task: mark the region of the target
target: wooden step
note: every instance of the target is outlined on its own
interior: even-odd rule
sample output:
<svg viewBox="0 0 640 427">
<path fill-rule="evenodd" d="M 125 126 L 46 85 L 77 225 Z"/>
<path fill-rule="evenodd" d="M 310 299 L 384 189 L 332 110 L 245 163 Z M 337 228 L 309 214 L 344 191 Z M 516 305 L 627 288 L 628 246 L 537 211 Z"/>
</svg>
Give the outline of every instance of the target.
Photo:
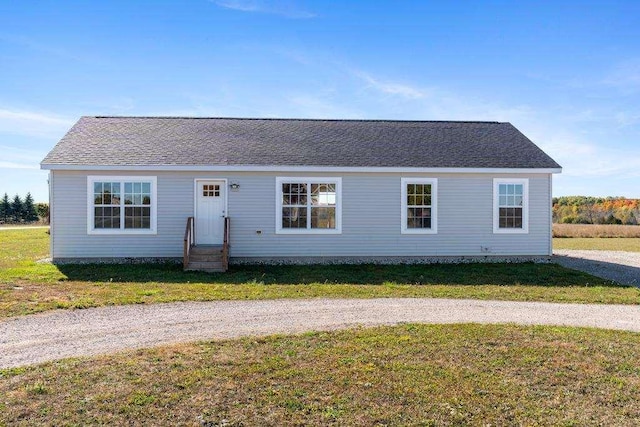
<svg viewBox="0 0 640 427">
<path fill-rule="evenodd" d="M 226 271 L 223 265 L 223 245 L 199 245 L 190 247 L 189 262 L 184 271 L 222 272 Z"/>
<path fill-rule="evenodd" d="M 217 272 L 223 272 L 225 271 L 223 267 L 222 261 L 198 261 L 196 262 L 190 261 L 188 267 L 184 270 L 189 271 L 194 271 Z"/>
<path fill-rule="evenodd" d="M 194 254 L 192 253 L 189 258 L 190 263 L 191 262 L 198 262 L 217 261 L 222 262 L 222 255 L 221 253 L 215 254 Z"/>
<path fill-rule="evenodd" d="M 221 254 L 222 252 L 222 246 L 217 245 L 215 246 L 195 246 L 191 247 L 190 253 L 190 257 L 192 255 L 208 255 Z"/>
</svg>

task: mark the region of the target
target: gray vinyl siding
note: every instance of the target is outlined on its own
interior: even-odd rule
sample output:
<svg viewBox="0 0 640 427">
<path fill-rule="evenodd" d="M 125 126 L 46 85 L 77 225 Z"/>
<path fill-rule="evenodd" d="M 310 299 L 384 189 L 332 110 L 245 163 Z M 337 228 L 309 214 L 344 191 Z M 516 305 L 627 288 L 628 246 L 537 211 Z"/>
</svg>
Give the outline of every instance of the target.
<svg viewBox="0 0 640 427">
<path fill-rule="evenodd" d="M 362 173 L 325 174 L 309 173 L 236 173 L 160 172 L 52 171 L 52 245 L 54 258 L 121 257 L 181 257 L 186 219 L 194 214 L 194 178 L 224 179 L 241 185 L 238 191 L 228 190 L 228 214 L 231 218 L 231 257 L 292 257 L 433 256 L 534 255 L 549 255 L 551 246 L 550 199 L 550 174 L 509 175 L 501 174 L 436 174 Z M 157 235 L 87 235 L 87 179 L 89 175 L 129 176 L 134 175 L 157 176 Z M 342 176 L 342 233 L 329 235 L 308 234 L 300 235 L 275 234 L 276 176 Z M 401 235 L 401 177 L 426 177 L 438 179 L 438 234 Z M 529 234 L 493 234 L 493 179 L 497 177 L 529 178 Z M 482 247 L 489 248 L 489 252 L 481 252 Z"/>
</svg>

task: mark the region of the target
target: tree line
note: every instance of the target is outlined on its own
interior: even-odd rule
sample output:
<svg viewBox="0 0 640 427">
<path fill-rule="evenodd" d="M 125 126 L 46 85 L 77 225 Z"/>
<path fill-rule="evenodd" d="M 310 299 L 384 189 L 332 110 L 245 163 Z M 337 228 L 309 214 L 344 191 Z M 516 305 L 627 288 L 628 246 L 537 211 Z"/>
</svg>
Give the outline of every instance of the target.
<svg viewBox="0 0 640 427">
<path fill-rule="evenodd" d="M 558 223 L 593 224 L 613 224 L 636 225 L 640 225 L 640 199 L 629 199 L 622 197 L 608 197 L 566 196 L 553 198 L 553 222 Z"/>
<path fill-rule="evenodd" d="M 35 203 L 30 193 L 27 193 L 23 200 L 17 193 L 11 200 L 6 192 L 0 200 L 0 223 L 28 223 L 35 222 L 41 219 L 46 221 L 48 218 L 48 203 Z"/>
</svg>

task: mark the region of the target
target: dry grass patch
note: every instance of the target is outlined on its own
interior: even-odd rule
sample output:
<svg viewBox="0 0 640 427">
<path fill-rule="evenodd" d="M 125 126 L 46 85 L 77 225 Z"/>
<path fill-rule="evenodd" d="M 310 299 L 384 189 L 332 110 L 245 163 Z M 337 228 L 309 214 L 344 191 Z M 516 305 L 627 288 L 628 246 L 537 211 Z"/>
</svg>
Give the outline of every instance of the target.
<svg viewBox="0 0 640 427">
<path fill-rule="evenodd" d="M 634 425 L 640 417 L 640 334 L 562 327 L 530 327 L 507 325 L 400 325 L 402 326 L 201 343 L 127 352 L 105 357 L 65 360 L 33 367 L 0 371 L 0 423 L 13 424 L 121 424 L 238 425 Z"/>
<path fill-rule="evenodd" d="M 632 225 L 617 225 L 573 224 L 553 224 L 553 237 L 580 238 L 640 238 L 640 226 Z"/>
<path fill-rule="evenodd" d="M 556 249 L 583 250 L 596 250 L 615 251 L 640 252 L 640 238 L 553 238 L 553 248 Z"/>
</svg>

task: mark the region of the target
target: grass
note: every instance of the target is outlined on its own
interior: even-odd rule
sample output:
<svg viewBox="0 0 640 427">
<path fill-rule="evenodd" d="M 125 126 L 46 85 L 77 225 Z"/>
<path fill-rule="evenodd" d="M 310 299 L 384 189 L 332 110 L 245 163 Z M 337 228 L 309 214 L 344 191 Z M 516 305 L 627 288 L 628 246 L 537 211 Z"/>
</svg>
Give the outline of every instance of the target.
<svg viewBox="0 0 640 427">
<path fill-rule="evenodd" d="M 606 250 L 636 252 L 640 252 L 640 226 L 573 224 L 553 224 L 553 245 L 554 249 L 595 250 Z"/>
<path fill-rule="evenodd" d="M 640 252 L 640 238 L 553 238 L 553 245 L 554 249 L 594 250 L 624 251 L 631 252 Z"/>
<path fill-rule="evenodd" d="M 635 333 L 564 327 L 497 325 L 405 325 L 399 326 L 197 343 L 138 350 L 87 359 L 69 359 L 36 366 L 0 371 L 0 425 L 108 424 L 237 426 L 244 425 L 635 425 L 640 417 L 640 335 Z"/>
<path fill-rule="evenodd" d="M 40 220 L 39 221 L 27 223 L 0 223 L 0 229 L 20 228 L 37 227 L 49 227 L 49 224 L 44 221 Z"/>
<path fill-rule="evenodd" d="M 49 253 L 49 234 L 47 234 L 48 229 L 37 228 L 32 229 L 27 229 L 5 230 L 0 231 L 0 271 L 25 264 L 32 265 L 34 260 L 47 257 Z"/>
<path fill-rule="evenodd" d="M 422 297 L 596 303 L 640 304 L 640 289 L 615 285 L 611 282 L 553 264 L 533 264 L 404 265 L 270 266 L 253 266 L 233 267 L 228 273 L 212 274 L 197 272 L 183 272 L 179 265 L 167 264 L 113 265 L 76 265 L 56 266 L 49 264 L 39 264 L 34 261 L 47 255 L 48 237 L 44 229 L 0 231 L 0 318 L 28 314 L 55 309 L 84 308 L 108 305 L 141 304 L 181 301 L 200 301 L 244 299 L 305 298 L 327 297 L 333 298 Z"/>
<path fill-rule="evenodd" d="M 553 224 L 553 237 L 584 238 L 640 238 L 640 226 L 634 225 L 612 225 L 590 224 Z"/>
</svg>

